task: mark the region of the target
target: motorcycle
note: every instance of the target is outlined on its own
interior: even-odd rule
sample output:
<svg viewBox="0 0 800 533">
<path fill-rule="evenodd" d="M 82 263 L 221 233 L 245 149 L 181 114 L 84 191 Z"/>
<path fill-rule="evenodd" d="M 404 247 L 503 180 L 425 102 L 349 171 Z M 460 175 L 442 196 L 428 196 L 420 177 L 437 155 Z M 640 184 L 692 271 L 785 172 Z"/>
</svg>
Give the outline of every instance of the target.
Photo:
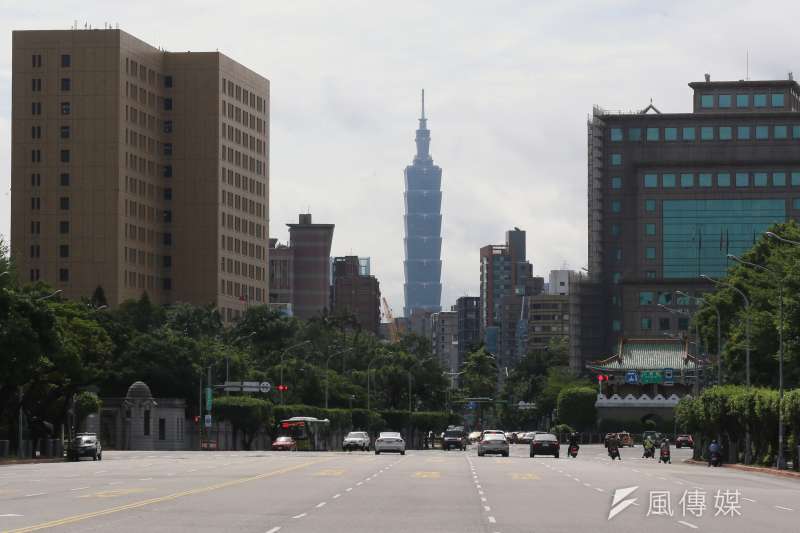
<svg viewBox="0 0 800 533">
<path fill-rule="evenodd" d="M 579 447 L 579 445 L 575 444 L 571 445 L 568 450 L 568 455 L 572 457 L 572 458 L 576 458 L 578 453 Z"/>
<path fill-rule="evenodd" d="M 671 458 L 669 449 L 661 449 L 660 454 L 660 462 L 663 462 L 664 464 L 669 463 L 671 464 Z"/>
<path fill-rule="evenodd" d="M 612 460 L 617 459 L 621 459 L 619 452 L 619 449 L 616 447 L 609 447 L 608 452 L 609 456 Z"/>
<path fill-rule="evenodd" d="M 721 454 L 718 452 L 712 452 L 710 458 L 710 465 L 715 467 L 719 467 L 721 464 Z"/>
<path fill-rule="evenodd" d="M 643 458 L 650 458 L 650 459 L 654 458 L 654 448 L 649 448 L 645 447 L 644 450 Z"/>
</svg>

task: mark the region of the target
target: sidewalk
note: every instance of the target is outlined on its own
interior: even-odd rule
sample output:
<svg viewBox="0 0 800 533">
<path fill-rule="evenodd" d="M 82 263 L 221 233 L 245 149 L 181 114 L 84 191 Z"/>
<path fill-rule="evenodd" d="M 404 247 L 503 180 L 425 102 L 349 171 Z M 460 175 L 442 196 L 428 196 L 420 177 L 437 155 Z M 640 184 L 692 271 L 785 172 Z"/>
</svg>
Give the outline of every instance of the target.
<svg viewBox="0 0 800 533">
<path fill-rule="evenodd" d="M 22 459 L 14 457 L 7 457 L 3 458 L 0 458 L 0 466 L 27 464 L 47 463 L 64 462 L 66 459 L 63 457 L 50 457 L 28 458 Z"/>
<path fill-rule="evenodd" d="M 734 469 L 744 471 L 765 474 L 780 477 L 791 478 L 800 480 L 800 473 L 793 470 L 782 470 L 772 467 L 766 467 L 737 464 L 722 464 L 721 467 Z M 689 464 L 707 466 L 708 463 L 704 461 L 699 461 L 692 459 L 687 459 L 685 462 Z"/>
</svg>

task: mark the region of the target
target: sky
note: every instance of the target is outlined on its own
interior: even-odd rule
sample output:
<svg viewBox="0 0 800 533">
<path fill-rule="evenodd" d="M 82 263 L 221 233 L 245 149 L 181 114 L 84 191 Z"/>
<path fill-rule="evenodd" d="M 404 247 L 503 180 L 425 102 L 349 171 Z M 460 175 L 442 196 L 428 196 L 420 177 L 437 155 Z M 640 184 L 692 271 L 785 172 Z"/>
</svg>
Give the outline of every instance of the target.
<svg viewBox="0 0 800 533">
<path fill-rule="evenodd" d="M 559 268 L 581 269 L 587 263 L 587 120 L 594 104 L 610 110 L 640 110 L 652 102 L 663 112 L 690 112 L 692 96 L 687 84 L 710 72 L 713 81 L 745 79 L 749 50 L 751 79 L 783 79 L 797 67 L 796 27 L 800 6 L 796 1 L 510 0 L 408 0 L 397 2 L 379 0 L 139 1 L 0 0 L 0 234 L 8 238 L 10 225 L 10 151 L 11 31 L 19 29 L 69 29 L 74 22 L 100 27 L 109 22 L 151 44 L 172 51 L 221 51 L 271 81 L 270 235 L 286 242 L 287 225 L 309 209 L 315 222 L 336 224 L 331 255 L 369 256 L 383 293 L 397 317 L 403 308 L 403 171 L 413 158 L 421 87 L 425 88 L 432 157 L 443 170 L 443 309 L 448 309 L 459 296 L 479 294 L 479 247 L 503 243 L 505 231 L 516 226 L 527 231 L 527 254 L 538 276 Z"/>
</svg>

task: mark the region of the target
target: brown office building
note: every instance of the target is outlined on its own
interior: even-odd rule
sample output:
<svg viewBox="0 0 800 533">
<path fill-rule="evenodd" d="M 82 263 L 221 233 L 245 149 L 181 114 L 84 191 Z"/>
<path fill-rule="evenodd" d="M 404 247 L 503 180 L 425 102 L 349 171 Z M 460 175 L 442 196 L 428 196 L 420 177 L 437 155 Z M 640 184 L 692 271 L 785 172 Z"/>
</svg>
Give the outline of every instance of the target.
<svg viewBox="0 0 800 533">
<path fill-rule="evenodd" d="M 355 316 L 356 321 L 362 328 L 375 334 L 379 334 L 380 314 L 380 293 L 379 282 L 375 276 L 370 275 L 368 268 L 357 256 L 347 256 L 333 258 L 333 280 L 331 298 L 333 311 L 337 313 L 349 313 Z"/>
<path fill-rule="evenodd" d="M 330 254 L 334 229 L 334 224 L 312 224 L 312 214 L 299 214 L 299 224 L 288 224 L 290 236 L 290 242 L 289 246 L 293 251 L 292 263 L 293 291 L 293 315 L 304 320 L 320 316 L 330 306 L 330 287 L 331 283 L 330 260 Z"/>
<path fill-rule="evenodd" d="M 157 304 L 179 301 L 218 305 L 226 320 L 235 319 L 247 305 L 268 302 L 269 81 L 218 52 L 172 53 L 155 48 L 122 31 L 101 30 L 17 31 L 13 33 L 12 146 L 12 252 L 22 281 L 47 281 L 71 298 L 87 297 L 101 285 L 111 306 L 146 292 Z"/>
</svg>

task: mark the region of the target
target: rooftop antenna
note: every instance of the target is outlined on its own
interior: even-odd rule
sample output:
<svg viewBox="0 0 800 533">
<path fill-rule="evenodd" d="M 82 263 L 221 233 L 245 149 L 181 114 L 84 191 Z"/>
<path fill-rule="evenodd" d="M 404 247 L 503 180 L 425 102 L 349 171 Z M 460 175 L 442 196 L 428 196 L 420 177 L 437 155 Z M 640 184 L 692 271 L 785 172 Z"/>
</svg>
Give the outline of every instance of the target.
<svg viewBox="0 0 800 533">
<path fill-rule="evenodd" d="M 746 80 L 748 81 L 750 80 L 749 69 L 749 48 L 746 52 Z"/>
<path fill-rule="evenodd" d="M 425 117 L 425 100 L 424 89 L 422 89 L 421 94 L 422 113 L 421 117 L 424 121 Z"/>
</svg>

